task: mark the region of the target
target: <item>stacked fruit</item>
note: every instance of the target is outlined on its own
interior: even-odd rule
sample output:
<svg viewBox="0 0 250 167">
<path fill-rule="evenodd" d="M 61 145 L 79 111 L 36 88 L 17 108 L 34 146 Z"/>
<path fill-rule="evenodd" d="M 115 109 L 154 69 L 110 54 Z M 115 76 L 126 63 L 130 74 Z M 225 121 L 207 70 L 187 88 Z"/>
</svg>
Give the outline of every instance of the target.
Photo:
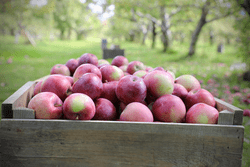
<svg viewBox="0 0 250 167">
<path fill-rule="evenodd" d="M 111 64 L 107 61 L 103 59 L 98 59 L 94 54 L 86 53 L 77 59 L 71 59 L 65 64 L 57 64 L 51 68 L 50 75 L 38 82 L 35 86 L 33 98 L 29 102 L 28 107 L 34 110 L 37 119 L 54 119 L 87 120 L 105 120 L 128 121 L 153 122 L 175 122 L 200 123 L 217 124 L 219 112 L 215 107 L 215 100 L 213 96 L 209 91 L 202 89 L 198 80 L 193 75 L 182 75 L 176 78 L 174 73 L 161 67 L 154 68 L 146 66 L 141 61 L 133 61 L 129 62 L 127 58 L 123 56 L 117 56 L 113 59 Z"/>
</svg>

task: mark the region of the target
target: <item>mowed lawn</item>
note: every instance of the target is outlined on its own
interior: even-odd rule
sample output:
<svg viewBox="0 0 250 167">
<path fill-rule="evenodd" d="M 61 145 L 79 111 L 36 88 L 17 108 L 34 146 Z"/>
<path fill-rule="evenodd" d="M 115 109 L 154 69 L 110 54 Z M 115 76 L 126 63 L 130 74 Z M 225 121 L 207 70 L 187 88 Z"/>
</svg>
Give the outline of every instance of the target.
<svg viewBox="0 0 250 167">
<path fill-rule="evenodd" d="M 145 46 L 143 46 L 138 43 L 134 43 L 122 41 L 116 41 L 115 44 L 119 44 L 122 49 L 125 49 L 125 55 L 129 61 L 138 60 L 149 66 L 154 67 L 160 66 L 165 68 L 174 72 L 177 77 L 183 74 L 191 74 L 193 75 L 202 82 L 202 87 L 209 86 L 208 84 L 212 81 L 218 83 L 218 87 L 216 90 L 219 96 L 223 97 L 223 85 L 227 85 L 230 87 L 238 86 L 242 90 L 250 87 L 249 82 L 245 82 L 240 79 L 241 71 L 235 72 L 230 71 L 230 66 L 234 63 L 241 62 L 237 49 L 232 45 L 226 45 L 224 54 L 217 53 L 217 46 L 206 43 L 200 42 L 197 45 L 197 51 L 193 58 L 186 58 L 189 43 L 180 44 L 179 42 L 174 42 L 172 47 L 167 53 L 163 53 L 160 42 L 158 42 L 155 49 L 150 49 L 150 41 L 147 41 Z M 14 44 L 14 37 L 2 36 L 0 38 L 0 105 L 8 97 L 12 94 L 19 88 L 27 82 L 35 80 L 49 74 L 53 65 L 58 64 L 64 64 L 71 58 L 77 58 L 86 53 L 94 53 L 100 60 L 102 57 L 101 42 L 101 38 L 88 38 L 83 41 L 43 41 L 37 42 L 37 46 L 35 47 L 25 44 L 23 39 L 20 39 L 20 44 Z M 245 134 L 246 143 L 244 141 L 243 162 L 243 167 L 250 167 L 250 142 L 249 144 L 250 136 L 250 119 L 244 116 Z M 250 105 L 239 103 L 240 100 L 236 98 L 230 103 L 242 109 L 250 109 Z M 111 40 L 107 39 L 109 43 L 108 48 L 111 44 Z M 11 59 L 10 63 L 7 63 L 8 59 Z M 112 62 L 110 58 L 108 62 Z"/>
</svg>

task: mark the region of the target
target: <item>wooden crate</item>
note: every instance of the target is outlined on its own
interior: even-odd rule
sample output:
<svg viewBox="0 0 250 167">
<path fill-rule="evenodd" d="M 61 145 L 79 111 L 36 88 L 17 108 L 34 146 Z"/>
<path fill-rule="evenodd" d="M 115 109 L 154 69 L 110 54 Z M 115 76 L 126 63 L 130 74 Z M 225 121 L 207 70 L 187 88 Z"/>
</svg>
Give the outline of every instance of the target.
<svg viewBox="0 0 250 167">
<path fill-rule="evenodd" d="M 241 166 L 242 153 L 243 149 L 244 128 L 242 125 L 243 111 L 240 109 L 222 101 L 216 98 L 216 107 L 220 111 L 218 124 L 214 125 L 208 124 L 168 123 L 125 122 L 111 121 L 96 121 L 92 120 L 88 121 L 72 120 L 48 120 L 34 119 L 34 111 L 26 108 L 34 89 L 35 82 L 28 82 L 2 103 L 2 118 L 0 130 L 0 166 L 6 167 L 11 166 L 78 166 L 90 167 L 105 166 L 109 167 L 118 166 L 136 167 L 143 166 L 152 167 L 156 166 L 161 167 L 226 167 L 237 167 Z"/>
</svg>

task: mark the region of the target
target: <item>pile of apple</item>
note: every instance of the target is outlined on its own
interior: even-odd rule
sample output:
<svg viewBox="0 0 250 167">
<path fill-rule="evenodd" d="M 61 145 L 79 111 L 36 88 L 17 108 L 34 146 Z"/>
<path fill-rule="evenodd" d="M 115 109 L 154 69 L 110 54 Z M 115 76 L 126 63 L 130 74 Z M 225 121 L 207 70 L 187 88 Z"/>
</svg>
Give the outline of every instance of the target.
<svg viewBox="0 0 250 167">
<path fill-rule="evenodd" d="M 34 94 L 27 107 L 34 110 L 36 119 L 59 119 L 82 120 L 105 120 L 128 121 L 151 122 L 165 122 L 217 124 L 219 112 L 215 107 L 215 100 L 213 96 L 209 91 L 202 89 L 198 80 L 193 75 L 182 75 L 176 78 L 174 73 L 161 67 L 153 68 L 145 65 L 140 61 L 133 61 L 129 62 L 127 58 L 123 56 L 117 56 L 113 59 L 111 65 L 107 60 L 99 59 L 92 53 L 86 53 L 77 59 L 71 59 L 65 64 L 57 64 L 53 66 L 49 75 L 35 85 Z"/>
</svg>

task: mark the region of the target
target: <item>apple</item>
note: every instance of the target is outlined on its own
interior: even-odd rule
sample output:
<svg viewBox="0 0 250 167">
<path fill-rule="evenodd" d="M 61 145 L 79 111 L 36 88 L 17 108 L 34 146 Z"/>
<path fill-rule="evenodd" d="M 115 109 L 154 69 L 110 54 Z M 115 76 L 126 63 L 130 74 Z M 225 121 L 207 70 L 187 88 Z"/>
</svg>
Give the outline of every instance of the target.
<svg viewBox="0 0 250 167">
<path fill-rule="evenodd" d="M 66 76 L 65 75 L 66 79 L 69 79 L 67 80 L 71 83 L 71 87 L 74 83 L 74 80 L 72 76 Z"/>
<path fill-rule="evenodd" d="M 219 113 L 217 109 L 211 106 L 204 103 L 198 103 L 194 105 L 187 111 L 186 118 L 186 123 L 193 123 L 210 124 L 215 124 L 219 121 L 218 120 Z"/>
<path fill-rule="evenodd" d="M 93 116 L 93 120 L 113 120 L 117 119 L 117 115 L 115 105 L 114 107 L 113 103 L 108 100 L 104 98 L 99 98 L 94 101 L 96 109 L 96 112 L 94 118 Z"/>
<path fill-rule="evenodd" d="M 115 57 L 114 57 L 111 63 L 111 65 L 117 66 L 118 67 L 126 65 L 130 64 L 129 63 L 128 59 L 126 57 L 119 55 Z"/>
<path fill-rule="evenodd" d="M 52 74 L 54 75 L 49 75 L 48 77 L 44 79 L 41 85 L 41 92 L 52 92 L 56 94 L 63 102 L 67 96 L 71 93 L 71 84 L 69 80 L 64 76 L 60 74 Z"/>
<path fill-rule="evenodd" d="M 146 85 L 145 84 L 142 78 L 135 76 L 131 75 L 127 75 L 120 79 L 118 83 L 115 91 L 117 96 L 120 101 L 122 101 L 127 104 L 133 102 L 143 102 L 146 97 L 147 91 Z"/>
<path fill-rule="evenodd" d="M 250 117 L 250 109 L 244 109 L 243 112 L 243 116 L 247 116 Z"/>
<path fill-rule="evenodd" d="M 157 98 L 158 98 L 161 96 L 168 94 L 172 94 L 174 87 L 174 81 L 171 75 L 168 73 L 164 71 L 155 70 L 150 72 L 144 77 L 144 81 L 147 87 L 147 89 L 151 95 Z"/>
<path fill-rule="evenodd" d="M 94 116 L 96 112 L 95 104 L 91 98 L 85 94 L 81 93 L 74 93 L 72 94 L 66 98 L 63 104 L 63 113 L 65 117 L 66 118 L 72 120 L 91 120 Z"/>
<path fill-rule="evenodd" d="M 88 64 L 86 63 L 92 64 L 96 66 L 98 66 L 98 59 L 96 55 L 90 53 L 86 53 L 84 54 L 79 58 L 78 65 L 79 66 L 83 64 Z"/>
<path fill-rule="evenodd" d="M 66 65 L 62 64 L 58 64 L 54 65 L 51 69 L 50 74 L 61 74 L 66 76 L 70 76 L 70 71 L 68 67 Z"/>
<path fill-rule="evenodd" d="M 120 121 L 131 121 L 148 122 L 153 122 L 154 120 L 152 112 L 150 111 L 148 107 L 141 103 L 137 102 L 132 102 L 131 104 L 130 102 L 122 112 L 120 116 Z"/>
<path fill-rule="evenodd" d="M 167 73 L 171 74 L 171 75 L 175 81 L 175 78 L 176 80 L 174 72 L 170 71 L 171 70 L 166 70 Z"/>
<path fill-rule="evenodd" d="M 188 92 L 185 87 L 180 84 L 174 83 L 174 89 L 172 95 L 175 95 L 179 97 L 184 101 L 186 96 L 187 96 Z"/>
<path fill-rule="evenodd" d="M 153 70 L 154 69 L 150 66 L 148 66 L 144 69 L 148 72 L 149 72 Z"/>
<path fill-rule="evenodd" d="M 29 101 L 28 106 L 29 109 L 33 109 L 35 113 L 35 118 L 38 119 L 58 119 L 62 117 L 63 113 L 63 106 L 62 108 L 63 103 L 61 99 L 54 93 L 50 92 L 42 92 L 36 95 Z"/>
<path fill-rule="evenodd" d="M 65 66 L 66 65 L 70 71 L 70 74 L 72 77 L 75 71 L 78 66 L 78 60 L 74 59 L 70 59 L 66 62 Z"/>
<path fill-rule="evenodd" d="M 200 82 L 193 76 L 191 75 L 185 74 L 187 75 L 182 75 L 175 79 L 175 83 L 181 84 L 182 85 L 186 88 L 188 92 L 192 90 L 193 89 L 197 89 L 201 88 Z"/>
<path fill-rule="evenodd" d="M 41 85 L 43 81 L 42 79 L 41 81 L 37 82 L 34 88 L 33 96 L 35 96 L 37 94 L 41 92 Z"/>
<path fill-rule="evenodd" d="M 101 80 L 96 74 L 92 73 L 87 73 L 83 75 L 73 84 L 72 88 L 72 92 L 75 93 L 83 93 L 87 95 L 92 99 L 95 100 L 93 99 L 99 98 L 102 92 L 103 88 L 103 84 Z"/>
<path fill-rule="evenodd" d="M 166 70 L 162 67 L 159 66 L 155 68 L 151 71 L 157 70 L 161 71 L 165 71 L 166 73 Z"/>
<path fill-rule="evenodd" d="M 152 107 L 152 112 L 155 119 L 160 121 L 167 122 L 177 122 L 179 123 L 184 121 L 186 114 L 186 110 L 185 105 L 181 99 L 177 96 L 169 94 L 162 96 L 155 101 Z"/>
<path fill-rule="evenodd" d="M 100 66 L 105 64 L 110 65 L 110 64 L 107 60 L 103 59 L 99 59 L 98 62 L 98 69 L 99 67 Z"/>
<path fill-rule="evenodd" d="M 129 66 L 126 65 L 121 66 L 119 67 L 123 72 L 127 72 L 127 67 Z"/>
<path fill-rule="evenodd" d="M 205 89 L 194 89 L 189 92 L 188 93 L 184 101 L 185 104 L 188 110 L 191 106 L 192 106 L 197 103 L 204 103 L 209 105 L 213 107 L 215 107 L 216 102 L 215 101 L 214 97 L 213 96 L 210 92 Z"/>
<path fill-rule="evenodd" d="M 140 70 L 138 71 L 137 71 L 132 75 L 137 76 L 141 78 L 144 78 L 148 72 L 145 70 Z"/>
<path fill-rule="evenodd" d="M 119 68 L 117 66 L 111 65 L 107 65 L 101 68 L 100 69 L 102 76 L 102 81 L 103 83 L 113 81 L 119 81 L 124 75 L 123 71 Z"/>
<path fill-rule="evenodd" d="M 118 81 L 113 81 L 109 82 L 103 83 L 103 89 L 102 93 L 100 97 L 105 98 L 112 102 L 114 105 L 119 101 L 116 95 L 115 91 L 118 84 Z"/>
<path fill-rule="evenodd" d="M 92 64 L 83 64 L 79 66 L 76 70 L 73 76 L 73 79 L 75 83 L 83 74 L 88 73 L 93 73 L 97 75 L 100 79 L 102 79 L 102 75 L 100 69 L 94 65 Z"/>
<path fill-rule="evenodd" d="M 134 72 L 141 70 L 145 70 L 146 67 L 145 66 L 142 62 L 138 61 L 133 61 L 129 63 L 127 68 L 127 72 L 132 75 Z"/>
</svg>

